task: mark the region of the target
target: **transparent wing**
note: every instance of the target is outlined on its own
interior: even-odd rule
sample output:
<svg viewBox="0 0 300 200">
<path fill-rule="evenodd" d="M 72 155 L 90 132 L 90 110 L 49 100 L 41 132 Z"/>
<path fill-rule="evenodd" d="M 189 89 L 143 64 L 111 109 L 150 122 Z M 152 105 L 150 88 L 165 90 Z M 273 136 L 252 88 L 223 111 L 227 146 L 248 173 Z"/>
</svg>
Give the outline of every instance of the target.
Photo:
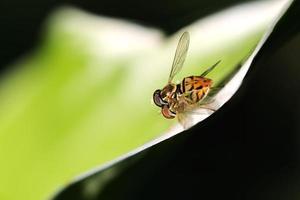
<svg viewBox="0 0 300 200">
<path fill-rule="evenodd" d="M 186 130 L 193 126 L 193 121 L 191 116 L 185 113 L 178 113 L 177 116 L 178 121 L 180 124 L 184 129 L 185 130 Z"/>
<path fill-rule="evenodd" d="M 189 45 L 189 34 L 188 32 L 184 32 L 180 38 L 179 42 L 178 43 L 175 55 L 172 66 L 171 71 L 170 73 L 168 82 L 171 82 L 175 75 L 181 70 L 186 57 Z"/>
<path fill-rule="evenodd" d="M 200 121 L 204 119 L 215 111 L 215 110 L 206 105 L 203 105 L 199 106 L 193 106 L 189 107 L 183 112 L 181 112 L 177 113 L 177 117 L 178 121 L 182 126 L 185 130 L 191 127 Z"/>
<path fill-rule="evenodd" d="M 215 63 L 215 64 L 210 67 L 199 76 L 204 77 L 214 69 L 221 61 L 220 59 L 219 61 Z"/>
<path fill-rule="evenodd" d="M 213 105 L 214 101 L 213 99 L 211 102 L 207 102 L 203 104 L 201 103 L 202 104 L 195 103 L 197 104 L 188 104 L 188 103 L 184 98 L 183 96 L 180 96 L 184 99 L 179 99 L 180 102 L 184 104 L 178 104 L 180 105 L 178 106 L 184 109 L 178 109 L 177 113 L 177 119 L 184 129 L 188 129 L 189 128 L 198 122 L 204 119 L 215 111 L 216 111 L 216 107 Z"/>
</svg>

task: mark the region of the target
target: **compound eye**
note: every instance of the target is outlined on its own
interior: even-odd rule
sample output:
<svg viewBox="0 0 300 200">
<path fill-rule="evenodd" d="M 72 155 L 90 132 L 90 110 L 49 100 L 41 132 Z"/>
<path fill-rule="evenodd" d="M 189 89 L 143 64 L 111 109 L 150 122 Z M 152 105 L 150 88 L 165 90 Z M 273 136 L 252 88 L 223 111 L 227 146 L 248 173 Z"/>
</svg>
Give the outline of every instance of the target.
<svg viewBox="0 0 300 200">
<path fill-rule="evenodd" d="M 174 114 L 174 113 L 170 111 L 169 107 L 166 105 L 165 104 L 162 108 L 161 112 L 164 117 L 168 119 L 172 119 L 175 118 L 176 114 Z"/>
<path fill-rule="evenodd" d="M 163 101 L 160 94 L 161 92 L 161 90 L 156 90 L 153 95 L 153 100 L 155 104 L 159 107 L 163 107 L 162 106 L 167 104 L 167 102 Z"/>
</svg>

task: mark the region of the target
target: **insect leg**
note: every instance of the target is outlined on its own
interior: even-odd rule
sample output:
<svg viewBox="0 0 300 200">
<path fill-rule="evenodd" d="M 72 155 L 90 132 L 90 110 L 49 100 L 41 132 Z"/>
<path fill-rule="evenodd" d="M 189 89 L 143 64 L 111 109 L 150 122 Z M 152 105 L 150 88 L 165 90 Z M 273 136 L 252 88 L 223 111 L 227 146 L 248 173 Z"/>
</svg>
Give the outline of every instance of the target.
<svg viewBox="0 0 300 200">
<path fill-rule="evenodd" d="M 216 109 L 209 107 L 211 106 L 206 105 L 202 105 L 198 107 L 201 108 L 209 110 L 215 112 L 216 110 Z"/>
</svg>

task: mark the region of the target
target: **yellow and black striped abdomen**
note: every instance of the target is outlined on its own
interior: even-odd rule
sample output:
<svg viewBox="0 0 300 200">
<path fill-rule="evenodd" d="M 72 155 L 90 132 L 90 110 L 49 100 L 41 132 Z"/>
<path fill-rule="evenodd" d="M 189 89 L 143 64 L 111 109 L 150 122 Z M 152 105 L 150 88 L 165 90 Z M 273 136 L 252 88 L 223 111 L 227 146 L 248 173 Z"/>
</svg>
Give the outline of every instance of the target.
<svg viewBox="0 0 300 200">
<path fill-rule="evenodd" d="M 181 85 L 181 91 L 184 96 L 188 99 L 190 103 L 196 103 L 203 99 L 207 94 L 212 84 L 212 80 L 204 77 L 198 76 L 190 76 L 183 79 Z"/>
</svg>

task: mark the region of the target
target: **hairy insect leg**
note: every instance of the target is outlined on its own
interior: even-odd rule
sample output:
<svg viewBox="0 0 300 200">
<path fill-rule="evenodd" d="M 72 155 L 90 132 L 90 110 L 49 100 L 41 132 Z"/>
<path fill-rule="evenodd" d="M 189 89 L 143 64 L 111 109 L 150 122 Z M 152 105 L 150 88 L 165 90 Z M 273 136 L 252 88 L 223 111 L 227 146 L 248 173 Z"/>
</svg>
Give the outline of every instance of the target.
<svg viewBox="0 0 300 200">
<path fill-rule="evenodd" d="M 208 105 L 200 105 L 199 108 L 209 110 L 213 112 L 214 112 L 217 110 Z"/>
<path fill-rule="evenodd" d="M 225 86 L 219 86 L 217 87 L 212 87 L 210 88 L 208 93 L 199 103 L 199 105 L 205 104 L 203 105 L 215 103 L 216 100 L 215 95 Z"/>
</svg>

